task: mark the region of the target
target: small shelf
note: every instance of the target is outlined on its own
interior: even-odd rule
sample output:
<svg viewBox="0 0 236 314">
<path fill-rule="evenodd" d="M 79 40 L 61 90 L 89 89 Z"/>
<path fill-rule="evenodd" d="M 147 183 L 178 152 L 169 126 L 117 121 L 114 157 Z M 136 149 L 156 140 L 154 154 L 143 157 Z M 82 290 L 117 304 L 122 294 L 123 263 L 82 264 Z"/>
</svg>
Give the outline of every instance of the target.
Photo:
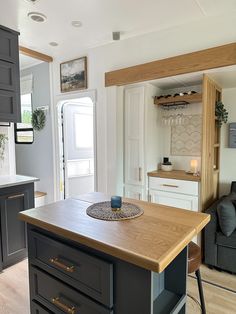
<svg viewBox="0 0 236 314">
<path fill-rule="evenodd" d="M 214 146 L 214 148 L 219 148 L 220 146 L 220 144 L 219 143 L 215 143 Z"/>
<path fill-rule="evenodd" d="M 195 93 L 197 94 L 179 96 L 173 97 L 172 95 L 172 97 L 157 99 L 154 100 L 154 104 L 159 105 L 172 105 L 170 104 L 176 105 L 186 103 L 188 104 L 193 103 L 198 103 L 202 101 L 202 94 L 200 93 Z"/>
<path fill-rule="evenodd" d="M 153 313 L 157 314 L 170 313 L 176 314 L 179 313 L 179 312 L 186 302 L 186 296 L 184 295 L 178 295 L 166 289 L 161 292 L 161 293 L 156 299 L 154 302 L 153 307 Z"/>
</svg>

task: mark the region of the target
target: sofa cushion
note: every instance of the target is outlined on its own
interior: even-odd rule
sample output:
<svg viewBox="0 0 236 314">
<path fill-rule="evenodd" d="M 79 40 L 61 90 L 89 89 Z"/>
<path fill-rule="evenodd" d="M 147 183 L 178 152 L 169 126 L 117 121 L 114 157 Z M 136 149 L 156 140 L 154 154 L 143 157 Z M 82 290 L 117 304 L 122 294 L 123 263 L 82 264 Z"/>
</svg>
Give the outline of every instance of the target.
<svg viewBox="0 0 236 314">
<path fill-rule="evenodd" d="M 222 233 L 226 236 L 230 236 L 236 228 L 236 212 L 233 202 L 231 193 L 230 195 L 226 197 L 219 203 L 217 207 L 217 211 L 219 219 L 219 222 Z"/>
<path fill-rule="evenodd" d="M 226 236 L 221 232 L 216 233 L 216 244 L 222 246 L 236 249 L 236 231 L 235 231 L 231 234 L 232 235 L 228 237 Z"/>
</svg>

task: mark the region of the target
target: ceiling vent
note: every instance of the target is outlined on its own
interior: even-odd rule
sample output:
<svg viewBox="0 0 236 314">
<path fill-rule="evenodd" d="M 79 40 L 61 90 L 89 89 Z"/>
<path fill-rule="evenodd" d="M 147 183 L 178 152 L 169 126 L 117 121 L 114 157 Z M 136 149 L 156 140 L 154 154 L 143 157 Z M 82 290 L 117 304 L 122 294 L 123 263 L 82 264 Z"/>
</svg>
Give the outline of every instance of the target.
<svg viewBox="0 0 236 314">
<path fill-rule="evenodd" d="M 37 0 L 24 0 L 33 4 L 34 4 L 39 1 Z"/>
<path fill-rule="evenodd" d="M 29 14 L 28 12 L 28 17 L 34 21 L 37 22 L 42 23 L 40 22 L 45 22 L 47 18 L 44 14 L 37 12 L 30 12 Z"/>
<path fill-rule="evenodd" d="M 119 41 L 120 40 L 120 36 L 121 32 L 115 31 L 117 32 L 112 32 L 112 37 L 114 41 Z"/>
</svg>

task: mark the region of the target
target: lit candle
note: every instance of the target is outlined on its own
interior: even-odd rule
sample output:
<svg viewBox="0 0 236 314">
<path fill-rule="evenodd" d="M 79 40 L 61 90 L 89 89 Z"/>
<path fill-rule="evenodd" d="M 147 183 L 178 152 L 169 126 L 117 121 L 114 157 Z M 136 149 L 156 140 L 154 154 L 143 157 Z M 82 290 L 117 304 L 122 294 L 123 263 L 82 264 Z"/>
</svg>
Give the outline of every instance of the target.
<svg viewBox="0 0 236 314">
<path fill-rule="evenodd" d="M 111 199 L 111 207 L 115 209 L 117 209 L 121 208 L 122 204 L 122 198 L 119 196 L 112 196 Z"/>
<path fill-rule="evenodd" d="M 195 175 L 197 173 L 198 169 L 198 161 L 196 160 L 191 160 L 190 165 L 191 169 L 191 173 L 192 171 Z"/>
</svg>

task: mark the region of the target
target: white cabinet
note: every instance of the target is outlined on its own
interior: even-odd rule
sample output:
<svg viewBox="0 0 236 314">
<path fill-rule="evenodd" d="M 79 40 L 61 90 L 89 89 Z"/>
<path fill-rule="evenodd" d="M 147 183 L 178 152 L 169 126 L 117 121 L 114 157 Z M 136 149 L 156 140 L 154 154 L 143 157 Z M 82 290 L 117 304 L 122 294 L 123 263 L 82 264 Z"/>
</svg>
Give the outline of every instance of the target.
<svg viewBox="0 0 236 314">
<path fill-rule="evenodd" d="M 189 210 L 198 211 L 199 205 L 199 183 L 197 182 L 183 180 L 169 179 L 157 177 L 149 177 L 149 201 L 160 204 Z"/>
<path fill-rule="evenodd" d="M 147 172 L 156 168 L 156 166 L 160 159 L 158 145 L 159 141 L 157 139 L 158 133 L 158 109 L 153 102 L 153 98 L 157 93 L 157 87 L 150 84 L 143 85 L 129 86 L 124 89 L 124 139 L 124 195 L 128 197 L 145 200 L 147 199 L 147 189 L 148 187 Z"/>
<path fill-rule="evenodd" d="M 131 185 L 125 185 L 124 188 L 124 195 L 128 198 L 130 198 L 140 200 L 146 200 L 146 196 L 145 189 L 139 186 Z"/>
<path fill-rule="evenodd" d="M 125 115 L 124 114 L 125 122 L 125 184 L 144 185 L 144 88 L 142 85 L 141 87 L 131 88 L 125 90 L 125 105 L 124 109 Z"/>
<path fill-rule="evenodd" d="M 149 201 L 155 203 L 167 206 L 175 207 L 188 210 L 195 211 L 197 212 L 199 209 L 199 183 L 197 182 L 183 180 L 169 179 L 157 177 L 149 177 L 149 193 L 148 197 Z M 194 242 L 200 245 L 201 243 L 200 235 L 193 238 Z"/>
</svg>

